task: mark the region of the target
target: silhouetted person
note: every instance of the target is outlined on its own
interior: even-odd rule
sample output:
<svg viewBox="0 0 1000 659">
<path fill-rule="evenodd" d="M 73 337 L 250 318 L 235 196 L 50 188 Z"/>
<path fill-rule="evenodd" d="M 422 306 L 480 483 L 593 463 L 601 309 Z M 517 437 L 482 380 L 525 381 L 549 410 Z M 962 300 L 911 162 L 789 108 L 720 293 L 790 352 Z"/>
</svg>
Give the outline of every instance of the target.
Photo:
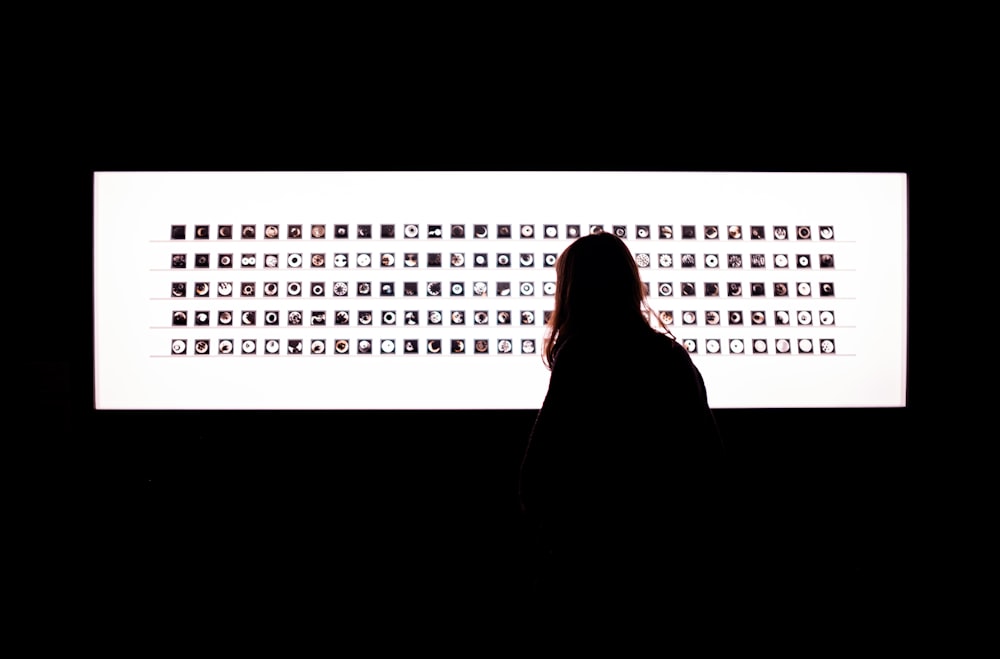
<svg viewBox="0 0 1000 659">
<path fill-rule="evenodd" d="M 717 515 L 722 444 L 701 375 L 684 347 L 657 322 L 630 250 L 624 242 L 608 232 L 582 236 L 567 247 L 556 262 L 555 304 L 547 329 L 543 357 L 551 372 L 548 390 L 534 424 L 520 472 L 520 505 L 537 544 L 532 600 L 540 604 L 554 601 L 580 604 L 597 599 L 611 605 L 616 595 L 649 596 L 658 601 L 707 587 L 716 579 L 721 519 Z"/>
</svg>

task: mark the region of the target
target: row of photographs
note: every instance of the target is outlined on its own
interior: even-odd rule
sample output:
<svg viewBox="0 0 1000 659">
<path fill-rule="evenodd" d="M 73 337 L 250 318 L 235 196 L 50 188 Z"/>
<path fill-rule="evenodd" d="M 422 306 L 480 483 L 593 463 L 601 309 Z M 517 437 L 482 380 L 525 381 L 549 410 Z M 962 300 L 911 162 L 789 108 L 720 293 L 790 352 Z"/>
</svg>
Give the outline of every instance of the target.
<svg viewBox="0 0 1000 659">
<path fill-rule="evenodd" d="M 551 310 L 539 314 L 533 310 L 497 310 L 493 314 L 485 310 L 454 310 L 447 312 L 440 310 L 408 310 L 401 312 L 394 310 L 383 310 L 377 313 L 371 310 L 337 310 L 330 312 L 326 310 L 291 310 L 284 312 L 276 310 L 247 310 L 241 311 L 221 310 L 214 313 L 216 327 L 243 326 L 301 326 L 307 323 L 312 326 L 325 326 L 328 322 L 337 326 L 372 326 L 377 318 L 380 326 L 421 326 L 421 317 L 426 325 L 435 326 L 447 323 L 451 325 L 464 325 L 469 322 L 478 326 L 489 326 L 492 317 L 495 325 L 503 326 L 515 324 L 528 325 L 544 324 L 548 322 Z M 754 326 L 767 326 L 769 314 L 762 310 L 697 311 L 688 310 L 676 315 L 671 309 L 658 312 L 660 320 L 666 325 L 675 324 L 717 326 L 725 324 L 732 326 L 748 324 Z M 835 325 L 835 313 L 831 310 L 775 310 L 770 315 L 774 326 L 811 326 L 816 323 L 826 326 Z M 205 310 L 174 310 L 171 319 L 171 327 L 212 327 L 213 312 Z"/>
<path fill-rule="evenodd" d="M 264 224 L 260 233 L 264 239 L 286 239 L 295 240 L 307 237 L 314 239 L 371 239 L 377 236 L 382 239 L 395 239 L 401 236 L 406 239 L 441 239 L 447 237 L 455 239 L 508 239 L 516 236 L 522 239 L 576 239 L 586 232 L 593 233 L 610 232 L 621 238 L 651 239 L 654 235 L 660 239 L 697 239 L 714 240 L 722 238 L 740 240 L 746 237 L 752 240 L 786 240 L 790 238 L 809 241 L 815 234 L 821 240 L 833 240 L 835 235 L 833 225 L 785 225 L 752 225 L 748 227 L 738 224 L 682 224 L 678 225 L 668 224 L 652 225 L 602 224 L 542 224 L 540 231 L 535 224 L 497 224 L 492 228 L 487 224 L 472 224 L 470 229 L 464 224 L 427 224 L 405 223 L 397 234 L 396 224 L 332 224 L 329 231 L 326 224 Z M 171 225 L 170 240 L 186 240 L 231 239 L 238 235 L 241 239 L 257 239 L 258 227 L 254 224 L 219 224 L 213 232 L 212 225 L 194 224 L 189 232 L 186 224 Z"/>
<path fill-rule="evenodd" d="M 384 252 L 377 255 L 361 252 L 353 254 L 336 252 L 330 259 L 326 253 L 289 253 L 282 255 L 274 253 L 264 254 L 260 259 L 256 253 L 243 253 L 238 256 L 232 253 L 221 253 L 214 255 L 206 253 L 175 253 L 171 255 L 170 269 L 186 269 L 190 263 L 194 268 L 203 269 L 214 268 L 222 269 L 243 268 L 255 268 L 260 264 L 267 269 L 289 268 L 296 269 L 307 265 L 312 268 L 368 268 L 373 267 L 394 268 L 400 262 L 404 268 L 439 268 L 447 262 L 450 267 L 461 268 L 470 263 L 473 268 L 490 268 L 510 268 L 554 267 L 558 254 L 546 253 L 539 259 L 535 253 L 474 253 L 470 261 L 461 251 L 448 254 L 437 252 L 426 253 L 406 252 L 400 261 L 394 253 Z M 664 268 L 694 268 L 701 267 L 712 269 L 724 266 L 730 268 L 767 268 L 769 259 L 772 268 L 783 269 L 792 266 L 801 269 L 835 267 L 835 255 L 831 253 L 799 253 L 792 255 L 785 253 L 766 254 L 762 253 L 730 253 L 726 254 L 664 253 L 655 254 L 638 253 L 633 256 L 639 268 L 657 267 Z"/>
<path fill-rule="evenodd" d="M 764 282 L 658 282 L 653 286 L 644 281 L 647 295 L 694 297 L 701 295 L 705 297 L 741 297 L 747 294 L 753 297 L 788 297 L 793 293 L 799 297 L 835 297 L 835 282 L 798 281 L 794 282 L 773 282 L 769 285 Z M 355 284 L 355 295 L 361 297 L 395 297 L 400 290 L 404 297 L 463 297 L 469 294 L 476 297 L 489 297 L 489 282 L 475 280 L 469 288 L 466 282 L 403 282 L 401 287 L 396 285 L 400 282 L 375 282 L 362 281 Z M 291 298 L 308 297 L 349 297 L 351 288 L 347 281 L 323 282 L 286 282 L 283 296 Z M 259 296 L 282 298 L 282 286 L 277 282 L 242 282 L 237 285 L 229 281 L 216 283 L 215 289 L 217 298 L 231 298 L 235 296 L 250 298 Z M 516 289 L 518 296 L 527 297 L 538 295 L 551 296 L 555 294 L 555 282 L 544 282 L 538 287 L 535 282 L 520 282 L 515 286 L 510 282 L 494 282 L 494 297 L 512 297 Z M 189 290 L 188 282 L 171 282 L 170 298 L 186 298 L 190 290 L 194 298 L 211 298 L 212 285 L 208 282 L 192 282 Z"/>
<path fill-rule="evenodd" d="M 265 339 L 201 339 L 190 341 L 178 338 L 171 341 L 170 354 L 175 356 L 190 355 L 247 355 L 352 354 L 366 355 L 373 354 L 391 355 L 400 354 L 489 354 L 494 351 L 498 354 L 537 354 L 538 342 L 533 339 L 514 340 L 509 338 L 468 340 L 462 339 L 354 339 Z M 701 347 L 706 354 L 756 355 L 769 354 L 836 354 L 835 340 L 830 338 L 768 339 L 746 340 L 742 338 L 713 339 L 682 339 L 681 344 L 691 353 L 698 353 Z"/>
</svg>

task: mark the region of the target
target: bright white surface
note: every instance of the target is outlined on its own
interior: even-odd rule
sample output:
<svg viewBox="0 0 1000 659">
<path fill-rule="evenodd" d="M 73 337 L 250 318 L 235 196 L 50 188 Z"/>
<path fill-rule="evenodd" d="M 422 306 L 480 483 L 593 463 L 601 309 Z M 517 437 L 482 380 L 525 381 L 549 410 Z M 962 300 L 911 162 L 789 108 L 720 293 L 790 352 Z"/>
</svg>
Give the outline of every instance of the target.
<svg viewBox="0 0 1000 659">
<path fill-rule="evenodd" d="M 552 269 L 449 268 L 448 254 L 482 252 L 519 254 L 560 252 L 567 244 L 565 225 L 626 226 L 633 253 L 648 253 L 654 263 L 642 273 L 653 289 L 652 306 L 675 312 L 674 335 L 699 342 L 693 358 L 704 375 L 715 408 L 784 407 L 893 407 L 905 405 L 906 355 L 907 233 L 906 176 L 888 173 L 467 172 L 99 172 L 95 174 L 94 269 L 96 405 L 100 409 L 529 409 L 539 407 L 549 378 L 538 354 L 496 354 L 497 338 L 535 339 L 541 349 L 543 296 L 517 297 L 521 280 L 541 284 L 555 278 Z M 324 269 L 218 269 L 195 270 L 190 262 L 196 252 L 244 254 L 322 252 L 329 258 Z M 309 309 L 350 310 L 420 310 L 419 327 L 332 327 L 309 327 Z M 215 314 L 221 309 L 304 310 L 304 327 L 216 327 Z M 680 326 L 682 312 L 764 310 L 766 326 Z M 329 289 L 342 276 L 349 281 L 395 281 L 395 298 L 332 298 Z M 422 316 L 428 309 L 489 310 L 489 326 L 427 327 Z M 351 355 L 283 355 L 288 339 L 342 338 L 352 340 Z M 261 298 L 262 282 L 325 281 L 324 299 Z M 402 298 L 403 281 L 462 281 L 467 288 L 464 298 Z M 452 339 L 489 339 L 489 355 L 425 354 L 426 338 Z M 774 327 L 776 310 L 834 311 L 835 326 Z M 834 283 L 834 297 L 773 298 L 770 288 L 776 282 Z M 254 299 L 217 299 L 214 288 L 219 281 L 256 281 L 259 291 Z M 301 241 L 265 241 L 260 233 L 264 224 L 302 224 L 307 233 Z M 257 337 L 257 355 L 215 355 L 218 338 Z M 208 299 L 170 299 L 172 281 L 211 283 L 212 293 Z M 233 224 L 238 234 L 230 241 L 192 241 L 193 226 Z M 328 236 L 333 224 L 372 224 L 373 239 L 337 241 Z M 376 261 L 370 269 L 333 269 L 332 254 L 371 252 Z M 499 309 L 536 311 L 536 325 L 497 327 L 493 317 Z M 726 269 L 727 253 L 766 253 L 767 269 Z M 210 311 L 210 327 L 171 327 L 175 309 Z M 808 271 L 773 269 L 773 255 L 808 253 L 814 262 Z M 726 298 L 728 281 L 766 283 L 767 297 Z M 772 226 L 811 226 L 812 241 L 771 241 Z M 421 354 L 378 354 L 381 339 L 417 339 Z M 774 354 L 776 339 L 812 338 L 814 354 Z M 698 294 L 689 298 L 656 296 L 659 281 L 696 283 Z M 680 253 L 695 253 L 700 267 L 706 254 L 720 255 L 719 269 L 680 269 Z M 835 253 L 836 268 L 822 272 L 815 262 L 821 252 Z M 421 268 L 402 269 L 403 250 L 419 252 Z M 374 339 L 374 354 L 360 355 L 353 348 L 358 337 Z M 421 238 L 404 241 L 400 230 L 407 222 L 421 225 Z M 425 268 L 423 258 L 430 250 L 443 253 L 443 268 Z M 203 337 L 214 344 L 209 355 L 193 355 L 192 342 Z M 513 283 L 512 298 L 496 298 L 493 287 L 499 280 Z M 179 252 L 188 254 L 188 268 L 172 271 L 169 257 Z M 704 297 L 701 287 L 710 280 L 724 287 L 719 298 Z M 445 239 L 428 239 L 423 229 L 430 223 L 445 227 Z M 446 234 L 452 223 L 466 226 L 470 236 L 457 241 Z M 764 226 L 770 239 L 752 242 L 747 234 L 751 225 Z M 310 240 L 307 229 L 313 224 L 327 225 L 327 239 Z M 472 298 L 472 281 L 488 281 L 489 297 Z M 471 226 L 489 224 L 490 240 L 472 240 Z M 187 355 L 170 355 L 170 343 L 177 338 L 188 340 Z M 238 232 L 243 223 L 258 226 L 256 240 L 241 240 Z M 497 224 L 511 224 L 515 235 L 506 241 L 495 238 Z M 188 240 L 170 241 L 170 226 L 185 224 Z M 382 251 L 395 253 L 396 268 L 377 268 Z M 541 226 L 559 224 L 559 239 L 542 240 Z M 656 254 L 672 253 L 674 269 L 658 269 Z M 835 227 L 835 241 L 816 240 L 819 226 Z M 263 355 L 263 341 L 279 340 L 282 354 Z M 657 226 L 674 226 L 673 241 L 657 240 Z M 702 226 L 719 225 L 719 240 L 703 240 Z M 697 226 L 698 240 L 681 240 L 681 225 Z M 381 240 L 378 227 L 394 223 L 398 237 Z M 753 339 L 768 341 L 769 354 L 751 354 Z M 818 340 L 834 339 L 835 354 L 820 354 Z M 537 238 L 523 240 L 516 229 L 533 224 Z M 650 240 L 633 239 L 639 225 L 651 225 Z M 727 240 L 726 227 L 741 226 L 743 240 Z M 730 354 L 730 339 L 743 340 L 746 354 Z M 721 354 L 706 354 L 707 340 L 720 339 Z"/>
</svg>

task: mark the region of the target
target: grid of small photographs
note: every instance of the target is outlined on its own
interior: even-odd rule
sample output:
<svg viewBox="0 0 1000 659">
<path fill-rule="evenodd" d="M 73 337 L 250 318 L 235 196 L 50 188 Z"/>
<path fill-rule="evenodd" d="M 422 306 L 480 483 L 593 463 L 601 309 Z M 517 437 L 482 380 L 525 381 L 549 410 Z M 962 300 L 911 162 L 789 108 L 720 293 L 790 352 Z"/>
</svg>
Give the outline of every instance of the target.
<svg viewBox="0 0 1000 659">
<path fill-rule="evenodd" d="M 611 231 L 629 244 L 659 319 L 691 353 L 714 355 L 838 355 L 837 330 L 851 325 L 843 303 L 852 299 L 851 241 L 839 238 L 833 225 L 655 224 L 527 224 L 335 223 L 325 224 L 171 224 L 168 237 L 152 241 L 170 250 L 153 268 L 163 287 L 151 296 L 163 313 L 155 328 L 169 334 L 163 341 L 165 356 L 334 355 L 537 355 L 555 291 L 555 261 L 563 249 L 584 233 Z"/>
</svg>

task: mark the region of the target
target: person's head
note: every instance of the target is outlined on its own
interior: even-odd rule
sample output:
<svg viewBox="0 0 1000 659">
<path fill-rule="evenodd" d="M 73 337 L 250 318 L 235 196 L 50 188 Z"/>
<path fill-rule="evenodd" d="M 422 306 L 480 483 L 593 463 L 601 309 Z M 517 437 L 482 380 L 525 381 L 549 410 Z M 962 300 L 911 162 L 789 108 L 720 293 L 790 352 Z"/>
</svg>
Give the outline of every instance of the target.
<svg viewBox="0 0 1000 659">
<path fill-rule="evenodd" d="M 556 262 L 556 285 L 554 307 L 548 325 L 543 357 L 547 365 L 551 365 L 557 339 L 585 329 L 617 327 L 642 324 L 648 327 L 650 310 L 646 301 L 646 292 L 634 259 L 627 245 L 612 233 L 600 232 L 578 238 L 561 253 Z"/>
</svg>

